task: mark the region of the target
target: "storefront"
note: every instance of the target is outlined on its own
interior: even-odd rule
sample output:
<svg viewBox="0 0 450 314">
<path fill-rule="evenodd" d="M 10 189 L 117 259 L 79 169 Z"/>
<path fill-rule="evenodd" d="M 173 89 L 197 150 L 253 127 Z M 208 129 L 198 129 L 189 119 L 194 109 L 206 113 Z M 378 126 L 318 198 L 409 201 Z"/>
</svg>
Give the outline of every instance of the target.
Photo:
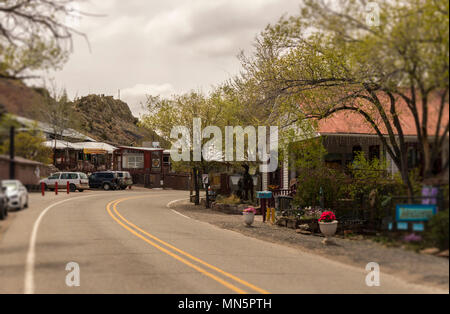
<svg viewBox="0 0 450 314">
<path fill-rule="evenodd" d="M 119 171 L 128 171 L 132 175 L 134 183 L 143 185 L 150 188 L 160 188 L 164 186 L 164 168 L 163 164 L 164 158 L 164 149 L 160 148 L 120 147 L 114 152 L 114 170 Z"/>
<path fill-rule="evenodd" d="M 97 171 L 113 170 L 113 154 L 116 149 L 115 147 L 105 143 L 93 142 L 73 143 L 62 141 L 56 141 L 52 140 L 44 143 L 44 145 L 50 148 L 54 151 L 54 163 L 57 168 L 62 171 L 77 171 L 87 173 L 91 173 Z"/>
</svg>

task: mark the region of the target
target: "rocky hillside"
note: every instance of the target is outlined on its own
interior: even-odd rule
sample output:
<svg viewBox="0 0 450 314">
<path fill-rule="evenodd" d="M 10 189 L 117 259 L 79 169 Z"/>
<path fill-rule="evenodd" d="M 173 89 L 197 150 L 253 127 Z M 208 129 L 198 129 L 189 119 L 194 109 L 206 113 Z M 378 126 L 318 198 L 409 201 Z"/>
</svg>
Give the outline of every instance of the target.
<svg viewBox="0 0 450 314">
<path fill-rule="evenodd" d="M 37 91 L 36 89 L 30 88 L 23 83 L 19 81 L 4 79 L 0 78 L 0 107 L 3 106 L 7 112 L 22 116 L 29 118 L 34 118 L 37 112 L 42 109 L 43 103 L 43 99 L 42 94 Z"/>
<path fill-rule="evenodd" d="M 139 120 L 133 116 L 127 104 L 120 100 L 115 99 L 111 96 L 88 95 L 74 101 L 74 107 L 79 120 L 80 129 L 91 136 L 100 140 L 110 142 L 115 144 L 130 145 L 138 145 L 145 141 L 160 141 L 159 137 L 150 131 L 137 126 Z"/>
<path fill-rule="evenodd" d="M 116 145 L 131 145 L 136 146 L 141 145 L 145 141 L 158 141 L 164 144 L 154 132 L 137 126 L 138 119 L 134 117 L 126 103 L 108 96 L 90 95 L 75 100 L 72 104 L 75 112 L 74 117 L 76 128 L 81 132 L 99 141 L 107 142 Z M 43 95 L 46 91 L 41 89 L 31 88 L 19 81 L 0 79 L 0 108 L 4 107 L 7 112 L 28 118 L 40 120 L 45 123 L 41 113 L 45 108 L 45 103 Z"/>
</svg>

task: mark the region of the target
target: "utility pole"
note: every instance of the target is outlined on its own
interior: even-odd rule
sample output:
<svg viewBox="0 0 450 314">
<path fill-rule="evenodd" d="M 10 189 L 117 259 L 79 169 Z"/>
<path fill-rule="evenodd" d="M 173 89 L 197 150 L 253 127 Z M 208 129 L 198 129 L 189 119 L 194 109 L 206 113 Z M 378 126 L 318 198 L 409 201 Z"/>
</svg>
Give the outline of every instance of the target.
<svg viewBox="0 0 450 314">
<path fill-rule="evenodd" d="M 13 125 L 10 129 L 10 150 L 9 148 L 10 154 L 10 167 L 9 171 L 10 175 L 10 180 L 14 180 L 15 178 L 15 128 Z"/>
</svg>

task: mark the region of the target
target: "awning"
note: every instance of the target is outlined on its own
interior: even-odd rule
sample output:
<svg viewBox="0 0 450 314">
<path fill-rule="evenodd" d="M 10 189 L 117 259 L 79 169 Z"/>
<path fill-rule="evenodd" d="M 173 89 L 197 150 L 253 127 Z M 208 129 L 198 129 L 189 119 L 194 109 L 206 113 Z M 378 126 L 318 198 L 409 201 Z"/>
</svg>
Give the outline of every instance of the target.
<svg viewBox="0 0 450 314">
<path fill-rule="evenodd" d="M 86 148 L 83 150 L 84 154 L 97 154 L 101 155 L 108 154 L 108 151 L 100 149 L 86 149 Z"/>
<path fill-rule="evenodd" d="M 116 149 L 117 148 L 113 146 L 106 143 L 92 142 L 85 142 L 81 143 L 75 143 L 72 145 L 76 147 L 80 150 L 83 150 L 85 154 L 113 154 L 113 153 Z"/>
<path fill-rule="evenodd" d="M 106 143 L 92 142 L 72 143 L 58 140 L 56 143 L 56 149 L 61 150 L 67 149 L 79 151 L 83 151 L 85 155 L 86 154 L 112 154 L 117 148 Z M 55 148 L 55 140 L 44 142 L 44 146 L 51 148 Z"/>
<path fill-rule="evenodd" d="M 51 140 L 43 143 L 44 146 L 50 148 L 54 148 L 58 150 L 70 149 L 74 149 L 74 147 L 71 143 L 64 141 L 56 140 Z"/>
</svg>

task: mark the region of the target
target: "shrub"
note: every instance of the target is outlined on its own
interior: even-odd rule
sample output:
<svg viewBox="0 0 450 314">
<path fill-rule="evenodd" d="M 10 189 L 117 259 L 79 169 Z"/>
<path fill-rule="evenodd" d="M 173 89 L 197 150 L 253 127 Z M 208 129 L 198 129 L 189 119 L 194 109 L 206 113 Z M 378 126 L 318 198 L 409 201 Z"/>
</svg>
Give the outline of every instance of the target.
<svg viewBox="0 0 450 314">
<path fill-rule="evenodd" d="M 238 197 L 234 194 L 231 195 L 231 196 L 224 198 L 218 198 L 217 202 L 222 204 L 231 205 L 236 205 L 241 204 L 241 201 L 239 197 Z"/>
<path fill-rule="evenodd" d="M 311 206 L 315 207 L 322 205 L 327 208 L 332 208 L 337 200 L 342 197 L 345 177 L 341 172 L 329 168 L 325 166 L 311 169 L 301 169 L 298 179 L 297 193 L 296 198 L 296 205 L 303 207 L 307 207 Z M 324 204 L 320 204 L 322 195 L 323 196 Z"/>
<path fill-rule="evenodd" d="M 427 242 L 432 245 L 444 250 L 449 248 L 449 210 L 447 210 L 439 213 L 430 221 L 428 225 L 428 229 L 426 235 Z"/>
</svg>

